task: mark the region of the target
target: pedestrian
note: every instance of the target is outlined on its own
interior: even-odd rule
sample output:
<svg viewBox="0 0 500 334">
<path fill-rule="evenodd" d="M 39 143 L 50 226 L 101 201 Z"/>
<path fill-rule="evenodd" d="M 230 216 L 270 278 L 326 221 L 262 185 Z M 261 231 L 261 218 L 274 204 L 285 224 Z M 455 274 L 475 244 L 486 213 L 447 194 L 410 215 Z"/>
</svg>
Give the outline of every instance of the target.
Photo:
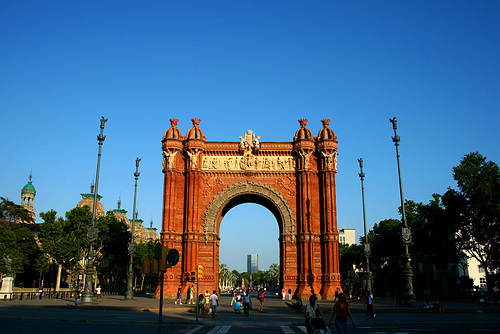
<svg viewBox="0 0 500 334">
<path fill-rule="evenodd" d="M 212 314 L 212 318 L 215 318 L 217 314 L 218 301 L 218 297 L 215 290 L 214 289 L 212 296 L 211 294 L 210 299 Z"/>
<path fill-rule="evenodd" d="M 335 317 L 335 324 L 338 334 L 342 334 L 346 333 L 347 327 L 347 317 L 348 315 L 352 323 L 353 328 L 357 327 L 356 326 L 352 316 L 351 311 L 347 302 L 345 294 L 340 293 L 338 297 L 338 301 L 334 305 L 328 326 L 331 326 L 332 321 Z"/>
<path fill-rule="evenodd" d="M 373 309 L 374 296 L 373 295 L 373 290 L 372 290 L 368 292 L 367 301 L 367 317 L 370 318 L 375 318 L 376 316 Z"/>
<path fill-rule="evenodd" d="M 306 319 L 305 321 L 305 325 L 308 333 L 314 333 L 317 331 L 323 330 L 326 334 L 329 331 L 323 319 L 323 315 L 317 303 L 317 299 L 316 295 L 311 295 L 309 299 L 309 303 L 306 307 L 306 310 L 304 315 Z"/>
<path fill-rule="evenodd" d="M 260 290 L 258 297 L 259 302 L 260 300 L 260 304 L 259 311 L 262 312 L 263 312 L 264 300 L 264 298 L 265 290 L 261 289 L 263 290 Z"/>
<path fill-rule="evenodd" d="M 43 281 L 42 281 L 39 287 L 39 296 L 41 300 L 43 296 L 43 287 L 44 289 L 43 285 Z"/>
<path fill-rule="evenodd" d="M 203 317 L 205 312 L 204 313 L 204 309 L 205 299 L 203 294 L 199 294 L 198 301 L 198 311 L 200 316 Z"/>
<path fill-rule="evenodd" d="M 190 286 L 188 290 L 189 298 L 189 304 L 193 304 L 193 305 L 195 304 L 194 299 L 194 290 L 193 286 Z"/>
<path fill-rule="evenodd" d="M 282 293 L 282 300 L 285 300 L 286 296 L 286 290 L 283 286 Z"/>
<path fill-rule="evenodd" d="M 210 294 L 207 289 L 204 295 L 204 311 L 207 315 L 209 314 L 210 306 Z"/>
<path fill-rule="evenodd" d="M 78 310 L 78 306 L 80 302 L 80 294 L 78 290 L 74 292 L 73 296 L 75 299 L 75 309 Z"/>
<path fill-rule="evenodd" d="M 100 285 L 97 285 L 96 290 L 97 301 L 101 300 L 102 296 L 101 293 L 101 289 Z"/>
<path fill-rule="evenodd" d="M 231 304 L 229 305 L 233 306 L 233 305 L 236 300 L 235 301 L 236 297 L 236 293 L 234 288 L 231 288 Z"/>
<path fill-rule="evenodd" d="M 249 316 L 249 311 L 251 308 L 251 299 L 248 291 L 246 291 L 245 293 L 244 291 L 243 306 L 244 310 L 244 314 L 247 316 Z"/>
<path fill-rule="evenodd" d="M 176 305 L 178 303 L 182 305 L 181 298 L 182 298 L 181 287 L 179 287 L 177 293 L 177 298 L 175 302 Z"/>
<path fill-rule="evenodd" d="M 292 300 L 292 290 L 290 287 L 288 290 L 288 299 L 291 300 Z"/>
</svg>

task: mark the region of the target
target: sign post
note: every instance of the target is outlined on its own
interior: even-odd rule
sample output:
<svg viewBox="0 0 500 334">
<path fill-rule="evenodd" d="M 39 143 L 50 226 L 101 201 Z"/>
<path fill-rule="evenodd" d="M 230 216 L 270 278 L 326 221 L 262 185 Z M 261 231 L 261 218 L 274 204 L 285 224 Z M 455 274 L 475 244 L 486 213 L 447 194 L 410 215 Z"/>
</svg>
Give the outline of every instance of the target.
<svg viewBox="0 0 500 334">
<path fill-rule="evenodd" d="M 179 252 L 175 249 L 171 249 L 167 247 L 163 247 L 159 241 L 155 246 L 155 259 L 151 260 L 147 259 L 144 259 L 143 264 L 143 273 L 148 274 L 156 275 L 160 274 L 160 287 L 159 310 L 159 317 L 158 334 L 161 334 L 162 320 L 163 303 L 164 281 L 164 276 L 166 269 L 170 268 L 178 263 L 179 259 Z"/>
</svg>

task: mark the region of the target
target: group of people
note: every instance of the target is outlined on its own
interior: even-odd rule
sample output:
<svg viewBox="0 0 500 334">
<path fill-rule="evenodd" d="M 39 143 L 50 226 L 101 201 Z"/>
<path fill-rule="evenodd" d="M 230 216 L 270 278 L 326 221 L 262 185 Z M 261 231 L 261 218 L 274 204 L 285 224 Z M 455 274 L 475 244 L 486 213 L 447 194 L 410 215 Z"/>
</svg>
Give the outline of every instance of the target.
<svg viewBox="0 0 500 334">
<path fill-rule="evenodd" d="M 218 299 L 217 291 L 214 290 L 212 294 L 210 294 L 207 289 L 204 294 L 200 294 L 198 297 L 198 309 L 200 316 L 210 315 L 214 318 L 216 317 L 218 308 L 218 303 L 219 297 Z M 194 299 L 194 291 L 193 286 L 189 286 L 187 292 L 186 304 L 195 304 Z M 177 298 L 174 304 L 182 304 L 182 287 L 179 287 L 177 293 Z"/>
<path fill-rule="evenodd" d="M 231 306 L 234 305 L 234 309 L 235 313 L 240 313 L 243 307 L 244 314 L 249 317 L 249 312 L 252 308 L 252 301 L 250 295 L 250 289 L 234 289 L 234 288 L 230 290 L 231 297 Z M 265 287 L 258 290 L 257 297 L 260 303 L 258 310 L 263 313 L 264 302 L 264 298 L 266 291 Z"/>
<path fill-rule="evenodd" d="M 284 300 L 286 299 L 287 291 L 284 286 L 281 292 L 283 301 Z M 291 300 L 292 298 L 292 290 L 290 287 L 288 290 L 288 300 Z"/>
<path fill-rule="evenodd" d="M 321 333 L 331 333 L 329 328 L 334 320 L 336 329 L 339 334 L 344 334 L 347 329 L 347 318 L 349 318 L 353 327 L 356 327 L 347 299 L 346 295 L 339 290 L 335 295 L 336 295 L 335 303 L 332 309 L 331 315 L 327 326 L 323 317 L 323 315 L 317 303 L 317 299 L 316 295 L 311 295 L 309 299 L 309 303 L 306 307 L 305 313 L 307 333 L 316 333 L 319 331 Z M 375 318 L 376 314 L 374 313 L 373 306 L 374 298 L 373 291 L 370 291 L 366 296 L 367 313 L 366 314 L 368 318 Z"/>
</svg>

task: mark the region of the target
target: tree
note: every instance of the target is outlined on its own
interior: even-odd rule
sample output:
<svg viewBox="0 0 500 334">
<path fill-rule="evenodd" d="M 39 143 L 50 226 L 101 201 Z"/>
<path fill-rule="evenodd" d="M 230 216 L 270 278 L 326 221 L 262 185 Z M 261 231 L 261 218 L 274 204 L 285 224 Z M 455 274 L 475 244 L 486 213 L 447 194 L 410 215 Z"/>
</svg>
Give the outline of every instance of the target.
<svg viewBox="0 0 500 334">
<path fill-rule="evenodd" d="M 32 216 L 30 212 L 21 205 L 16 204 L 3 197 L 0 197 L 1 200 L 0 205 L 0 222 L 3 226 L 8 228 L 12 226 L 16 221 L 20 221 L 30 223 L 34 222 L 34 218 Z"/>
<path fill-rule="evenodd" d="M 145 277 L 147 276 L 142 273 L 142 267 L 144 259 L 150 259 L 150 260 L 155 258 L 155 248 L 157 240 L 149 240 L 149 241 L 136 244 L 136 246 L 133 261 L 134 259 L 133 267 L 134 275 L 137 277 L 141 277 L 141 290 L 144 290 Z M 149 285 L 151 289 L 151 279 Z M 157 281 L 157 277 L 155 277 L 154 280 Z"/>
<path fill-rule="evenodd" d="M 14 203 L 0 196 L 0 272 L 7 274 L 12 274 L 16 279 L 16 284 L 23 286 L 32 286 L 36 272 L 35 264 L 42 260 L 42 254 L 36 243 L 33 234 L 21 222 L 35 222 L 30 212 L 22 206 Z M 6 261 L 10 263 L 7 268 Z"/>
<path fill-rule="evenodd" d="M 446 208 L 448 216 L 456 221 L 456 241 L 459 248 L 466 252 L 471 257 L 476 258 L 485 270 L 488 289 L 492 288 L 493 284 L 492 279 L 494 270 L 500 266 L 500 228 L 499 224 L 500 208 L 500 169 L 496 163 L 489 161 L 476 151 L 464 156 L 459 165 L 453 168 L 453 177 L 457 183 L 458 191 L 449 188 L 443 198 L 443 202 Z"/>
<path fill-rule="evenodd" d="M 401 235 L 401 221 L 393 219 L 386 219 L 374 225 L 373 229 L 368 234 L 368 238 L 371 248 L 371 255 L 370 260 L 374 275 L 374 284 L 378 285 L 377 289 L 380 292 L 384 291 L 388 294 L 393 293 L 398 293 L 399 285 L 401 281 L 401 270 L 403 250 Z"/>
<path fill-rule="evenodd" d="M 86 246 L 86 231 L 92 219 L 92 214 L 88 206 L 74 208 L 66 213 L 66 219 L 57 216 L 57 212 L 53 210 L 44 213 L 40 213 L 40 217 L 45 221 L 41 226 L 39 238 L 43 248 L 58 266 L 58 270 L 56 284 L 56 292 L 60 287 L 62 269 L 72 269 L 76 267 L 79 261 L 83 258 Z"/>
<path fill-rule="evenodd" d="M 366 268 L 366 265 L 364 253 L 364 248 L 363 244 L 359 245 L 352 244 L 354 245 L 339 244 L 339 255 L 340 253 L 339 269 L 342 279 L 344 289 L 348 290 L 352 288 L 361 288 L 363 283 L 363 278 L 360 272 L 356 271 L 355 268 L 359 269 L 363 272 Z"/>
<path fill-rule="evenodd" d="M 224 290 L 232 284 L 231 280 L 232 276 L 226 264 L 219 264 L 219 289 Z"/>
<path fill-rule="evenodd" d="M 128 229 L 128 227 L 124 221 L 118 220 L 112 211 L 108 211 L 106 216 L 100 217 L 96 224 L 99 230 L 99 236 L 97 242 L 97 251 L 98 273 L 101 282 L 113 283 L 113 291 L 117 291 L 117 285 L 120 284 L 119 288 L 124 287 L 125 285 L 130 255 L 128 251 L 128 245 L 131 239 L 131 233 Z"/>
</svg>

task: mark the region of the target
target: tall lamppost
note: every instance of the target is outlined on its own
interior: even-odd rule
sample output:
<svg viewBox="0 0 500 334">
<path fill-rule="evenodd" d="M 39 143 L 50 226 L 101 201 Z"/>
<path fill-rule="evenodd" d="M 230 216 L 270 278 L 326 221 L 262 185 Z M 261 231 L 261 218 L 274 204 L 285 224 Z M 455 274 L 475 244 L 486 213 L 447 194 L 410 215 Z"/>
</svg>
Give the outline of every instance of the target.
<svg viewBox="0 0 500 334">
<path fill-rule="evenodd" d="M 96 219 L 97 202 L 99 178 L 100 166 L 101 151 L 102 147 L 105 137 L 103 134 L 104 127 L 107 120 L 102 116 L 100 123 L 100 133 L 97 138 L 99 147 L 98 154 L 96 177 L 92 212 L 92 220 L 90 225 L 87 231 L 87 240 L 89 243 L 89 251 L 87 258 L 85 273 L 85 284 L 83 293 L 82 298 L 82 303 L 91 303 L 94 293 L 93 281 L 94 269 L 94 258 L 95 256 L 93 248 L 93 243 L 97 240 L 98 234 L 98 230 L 95 223 Z"/>
<path fill-rule="evenodd" d="M 140 159 L 136 157 L 136 170 L 134 174 L 135 178 L 135 187 L 134 196 L 133 211 L 133 215 L 131 227 L 131 240 L 128 249 L 130 256 L 128 271 L 127 278 L 127 290 L 124 298 L 129 300 L 133 299 L 133 277 L 134 279 L 133 270 L 133 258 L 135 250 L 134 236 L 135 228 L 135 220 L 136 204 L 137 186 L 138 178 L 140 174 L 138 171 Z"/>
<path fill-rule="evenodd" d="M 360 170 L 359 176 L 361 181 L 362 197 L 363 214 L 364 228 L 364 242 L 365 240 L 364 250 L 366 261 L 366 290 L 369 295 L 372 289 L 371 282 L 372 278 L 372 274 L 370 270 L 369 261 L 370 256 L 371 252 L 370 247 L 367 236 L 366 217 L 365 207 L 364 190 L 364 179 L 365 175 L 363 172 L 363 158 L 358 159 Z"/>
<path fill-rule="evenodd" d="M 399 179 L 401 204 L 403 228 L 402 229 L 402 238 L 404 246 L 404 254 L 405 262 L 403 270 L 403 275 L 405 280 L 404 285 L 403 304 L 406 306 L 411 306 L 416 304 L 416 298 L 413 291 L 413 271 L 411 267 L 411 260 L 409 252 L 409 245 L 411 241 L 411 230 L 408 228 L 405 211 L 403 190 L 401 173 L 399 149 L 399 144 L 400 138 L 397 134 L 397 124 L 396 117 L 392 118 L 394 119 L 389 119 L 393 126 L 394 133 L 394 137 L 392 139 L 395 145 L 396 149 Z"/>
</svg>

